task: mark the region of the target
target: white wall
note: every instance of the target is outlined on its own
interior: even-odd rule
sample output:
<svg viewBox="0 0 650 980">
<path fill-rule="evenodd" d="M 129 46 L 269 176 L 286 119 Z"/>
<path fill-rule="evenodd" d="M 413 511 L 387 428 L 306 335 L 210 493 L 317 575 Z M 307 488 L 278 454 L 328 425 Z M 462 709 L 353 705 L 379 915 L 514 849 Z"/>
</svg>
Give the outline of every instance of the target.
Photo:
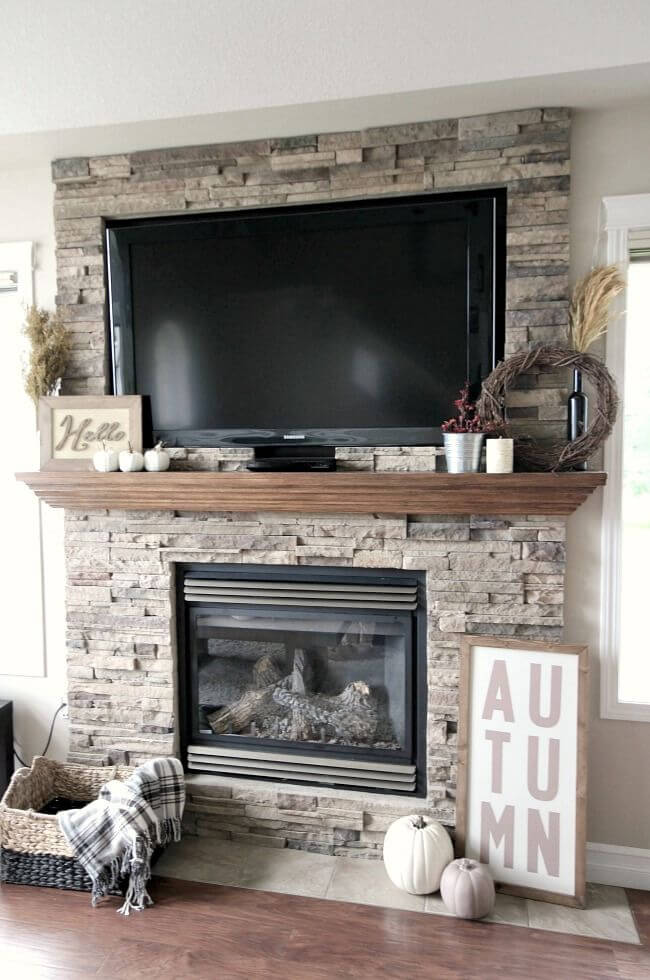
<svg viewBox="0 0 650 980">
<path fill-rule="evenodd" d="M 13 700 L 15 733 L 18 750 L 26 762 L 44 748 L 52 716 L 66 693 L 65 664 L 62 513 L 43 506 L 43 537 L 45 572 L 45 676 L 39 678 L 0 675 L 0 699 Z M 53 194 L 49 166 L 35 169 L 0 173 L 0 242 L 27 241 L 34 242 L 35 266 L 35 303 L 52 309 L 56 290 L 54 235 L 52 211 Z M 64 759 L 67 751 L 67 724 L 60 715 L 57 720 L 49 756 Z M 0 412 L 3 418 L 10 418 L 11 406 L 3 403 L 0 390 Z M 16 638 L 3 636 L 0 642 L 17 642 Z M 3 554 L 3 560 L 10 560 L 10 556 Z"/>
<path fill-rule="evenodd" d="M 0 90 L 3 94 L 0 133 L 24 133 L 236 111 L 445 88 L 535 76 L 605 69 L 649 62 L 650 8 L 646 0 L 620 0 L 615 4 L 591 0 L 517 0 L 490 0 L 487 18 L 485 0 L 411 0 L 397 4 L 394 0 L 196 0 L 20 0 L 3 0 L 0 36 Z"/>
<path fill-rule="evenodd" d="M 566 626 L 566 639 L 589 643 L 592 663 L 588 838 L 593 842 L 650 848 L 650 725 L 600 720 L 599 713 L 598 651 L 601 499 L 597 493 L 569 520 Z M 650 105 L 613 110 L 580 112 L 575 114 L 572 147 L 573 168 L 571 221 L 572 273 L 574 280 L 590 268 L 597 227 L 599 202 L 604 195 L 650 191 Z M 27 756 L 43 747 L 49 720 L 64 689 L 64 639 L 60 513 L 46 510 L 48 542 L 47 557 L 47 677 L 43 679 L 0 678 L 0 697 L 15 697 L 18 735 Z M 40 305 L 52 305 L 55 291 L 54 243 L 52 221 L 52 192 L 48 167 L 0 174 L 0 241 L 32 239 L 36 247 L 36 299 Z M 53 755 L 65 756 L 65 723 L 58 720 Z"/>
<path fill-rule="evenodd" d="M 591 658 L 591 711 L 589 745 L 588 840 L 596 842 L 650 849 L 650 724 L 600 719 L 599 710 L 600 531 L 602 495 L 599 491 L 569 521 L 566 620 L 566 639 L 589 643 Z M 616 110 L 580 112 L 574 116 L 572 142 L 571 249 L 571 273 L 574 280 L 589 272 L 596 237 L 600 202 L 604 195 L 650 193 L 650 100 L 644 105 Z"/>
</svg>

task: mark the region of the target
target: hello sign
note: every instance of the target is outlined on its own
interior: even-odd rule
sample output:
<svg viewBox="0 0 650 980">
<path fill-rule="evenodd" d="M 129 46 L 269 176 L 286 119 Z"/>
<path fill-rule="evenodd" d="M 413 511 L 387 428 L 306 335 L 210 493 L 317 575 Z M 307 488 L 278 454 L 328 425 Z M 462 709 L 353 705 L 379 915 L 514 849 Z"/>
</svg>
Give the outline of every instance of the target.
<svg viewBox="0 0 650 980">
<path fill-rule="evenodd" d="M 584 905 L 585 870 L 587 647 L 473 637 L 465 639 L 461 653 L 461 698 L 459 722 L 459 768 L 457 802 L 457 853 L 487 864 L 502 890 L 532 898 L 576 906 Z"/>
<path fill-rule="evenodd" d="M 118 452 L 127 449 L 130 443 L 133 450 L 142 451 L 142 400 L 140 396 L 52 396 L 39 399 L 39 422 L 41 449 L 41 469 L 86 469 L 90 467 L 93 454 L 102 448 L 102 444 Z"/>
</svg>

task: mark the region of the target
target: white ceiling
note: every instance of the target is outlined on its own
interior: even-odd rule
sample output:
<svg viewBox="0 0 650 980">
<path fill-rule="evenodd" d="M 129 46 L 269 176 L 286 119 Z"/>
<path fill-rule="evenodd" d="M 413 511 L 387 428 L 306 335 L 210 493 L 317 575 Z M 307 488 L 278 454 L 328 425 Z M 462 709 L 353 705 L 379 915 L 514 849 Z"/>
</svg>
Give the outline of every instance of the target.
<svg viewBox="0 0 650 980">
<path fill-rule="evenodd" d="M 183 138 L 179 121 L 213 130 L 211 139 L 230 138 L 253 122 L 261 136 L 265 111 L 277 134 L 304 125 L 305 114 L 296 110 L 311 105 L 332 122 L 306 128 L 337 129 L 355 104 L 367 113 L 357 125 L 408 118 L 476 111 L 544 102 L 579 104 L 650 95 L 650 3 L 646 0 L 397 0 L 0 0 L 0 154 L 6 151 L 5 166 L 18 157 L 87 144 L 78 131 L 93 127 L 96 135 L 113 133 L 111 147 L 131 138 L 131 148 L 157 133 L 163 144 Z M 131 123 L 176 121 L 168 133 L 149 127 L 138 136 Z"/>
</svg>

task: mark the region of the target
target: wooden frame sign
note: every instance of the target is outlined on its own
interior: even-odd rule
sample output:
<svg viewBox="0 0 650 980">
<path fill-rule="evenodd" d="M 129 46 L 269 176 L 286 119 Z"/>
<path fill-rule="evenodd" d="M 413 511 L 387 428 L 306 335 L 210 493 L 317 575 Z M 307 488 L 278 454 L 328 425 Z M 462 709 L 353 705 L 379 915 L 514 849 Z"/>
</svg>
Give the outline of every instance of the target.
<svg viewBox="0 0 650 980">
<path fill-rule="evenodd" d="M 483 637 L 465 637 L 462 644 L 461 655 L 456 847 L 458 855 L 471 857 L 487 865 L 500 890 L 525 897 L 579 907 L 584 906 L 585 897 L 587 661 L 587 647 Z"/>
<path fill-rule="evenodd" d="M 42 470 L 86 470 L 92 467 L 92 457 L 105 443 L 106 447 L 119 452 L 130 445 L 134 451 L 142 451 L 142 400 L 140 396 L 52 396 L 39 399 L 40 458 Z"/>
</svg>

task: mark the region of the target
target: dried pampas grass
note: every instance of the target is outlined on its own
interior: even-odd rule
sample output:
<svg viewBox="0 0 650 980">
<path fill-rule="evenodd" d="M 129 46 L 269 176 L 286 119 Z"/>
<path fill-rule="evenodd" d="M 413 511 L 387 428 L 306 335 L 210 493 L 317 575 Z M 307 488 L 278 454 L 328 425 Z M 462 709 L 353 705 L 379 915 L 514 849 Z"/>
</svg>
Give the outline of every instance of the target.
<svg viewBox="0 0 650 980">
<path fill-rule="evenodd" d="M 54 393 L 64 373 L 71 346 L 70 336 L 59 314 L 52 314 L 35 306 L 30 306 L 27 311 L 23 332 L 30 342 L 29 360 L 24 376 L 25 390 L 37 408 L 39 398 Z"/>
<path fill-rule="evenodd" d="M 575 350 L 584 354 L 595 341 L 606 333 L 610 317 L 610 305 L 613 299 L 621 293 L 625 287 L 625 281 L 616 265 L 597 267 L 574 287 L 569 310 L 569 325 L 571 341 Z"/>
</svg>

